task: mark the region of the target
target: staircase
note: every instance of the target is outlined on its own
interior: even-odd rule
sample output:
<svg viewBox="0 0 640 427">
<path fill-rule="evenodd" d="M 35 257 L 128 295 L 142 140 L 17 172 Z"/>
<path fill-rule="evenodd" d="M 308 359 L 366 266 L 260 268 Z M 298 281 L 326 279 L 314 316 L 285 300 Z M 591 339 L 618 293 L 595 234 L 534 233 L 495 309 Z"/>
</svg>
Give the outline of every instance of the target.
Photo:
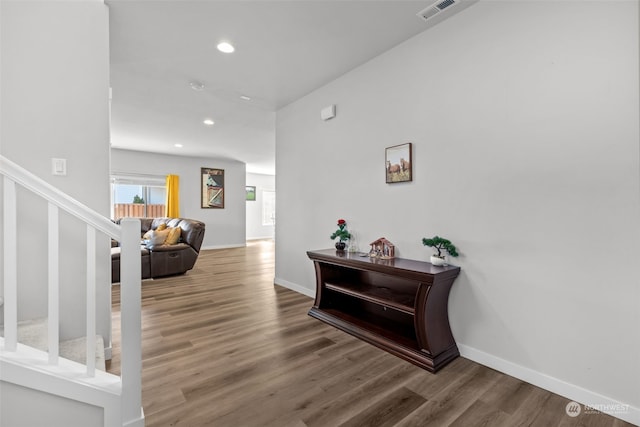
<svg viewBox="0 0 640 427">
<path fill-rule="evenodd" d="M 0 348 L 0 425 L 18 425 L 136 427 L 144 427 L 144 415 L 141 403 L 141 300 L 140 291 L 139 220 L 126 219 L 117 225 L 4 157 L 0 155 L 0 174 L 2 178 L 2 247 L 3 263 L 1 306 L 4 312 Z M 18 290 L 22 284 L 18 281 L 17 218 L 18 206 L 17 187 L 44 199 L 47 204 L 47 299 L 47 318 L 18 321 L 19 305 Z M 59 214 L 74 216 L 86 225 L 86 265 L 80 267 L 86 274 L 86 332 L 84 337 L 61 340 L 60 304 Z M 104 370 L 104 345 L 102 337 L 96 334 L 96 281 L 96 249 L 98 232 L 119 241 L 121 246 L 121 376 L 112 375 Z"/>
<path fill-rule="evenodd" d="M 17 336 L 18 342 L 33 348 L 44 352 L 48 351 L 48 318 L 35 319 L 18 322 L 18 327 Z M 79 363 L 83 363 L 86 359 L 86 348 L 87 342 L 86 337 L 80 337 L 59 342 L 59 356 L 66 359 Z M 102 336 L 96 334 L 95 359 L 95 368 L 106 373 L 105 350 L 104 340 Z M 4 327 L 0 324 L 0 337 L 4 337 Z M 2 301 L 0 301 L 0 306 L 2 305 Z"/>
</svg>

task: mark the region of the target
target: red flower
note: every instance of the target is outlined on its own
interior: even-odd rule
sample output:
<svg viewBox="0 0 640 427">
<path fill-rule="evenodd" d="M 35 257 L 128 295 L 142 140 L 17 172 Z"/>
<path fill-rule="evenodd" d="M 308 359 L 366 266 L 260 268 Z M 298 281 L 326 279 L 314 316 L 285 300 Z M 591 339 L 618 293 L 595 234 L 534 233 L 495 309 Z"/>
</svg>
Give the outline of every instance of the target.
<svg viewBox="0 0 640 427">
<path fill-rule="evenodd" d="M 338 219 L 337 222 L 338 230 L 336 230 L 330 237 L 332 240 L 338 237 L 341 243 L 351 238 L 351 234 L 346 230 L 346 221 L 343 219 Z"/>
</svg>

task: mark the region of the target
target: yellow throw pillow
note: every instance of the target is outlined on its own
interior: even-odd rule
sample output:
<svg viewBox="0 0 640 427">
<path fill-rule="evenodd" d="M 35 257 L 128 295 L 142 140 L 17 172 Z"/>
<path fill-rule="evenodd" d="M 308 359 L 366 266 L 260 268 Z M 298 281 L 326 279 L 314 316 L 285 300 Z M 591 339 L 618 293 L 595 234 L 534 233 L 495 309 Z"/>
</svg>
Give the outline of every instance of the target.
<svg viewBox="0 0 640 427">
<path fill-rule="evenodd" d="M 167 224 L 165 223 L 161 223 L 156 229 L 157 231 L 161 231 L 166 229 L 167 228 Z"/>
<path fill-rule="evenodd" d="M 170 231 L 164 243 L 166 245 L 173 245 L 177 244 L 180 238 L 181 234 L 181 228 L 179 227 L 171 227 L 166 229 Z"/>
</svg>

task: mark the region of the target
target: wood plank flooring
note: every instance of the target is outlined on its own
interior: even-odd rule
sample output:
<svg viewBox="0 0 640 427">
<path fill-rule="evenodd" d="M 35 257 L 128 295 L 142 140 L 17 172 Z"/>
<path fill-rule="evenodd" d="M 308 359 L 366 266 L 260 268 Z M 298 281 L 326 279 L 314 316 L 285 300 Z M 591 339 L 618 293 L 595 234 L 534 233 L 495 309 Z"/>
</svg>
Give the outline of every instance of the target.
<svg viewBox="0 0 640 427">
<path fill-rule="evenodd" d="M 562 426 L 622 427 L 631 425 L 604 414 L 581 414 L 574 418 L 566 416 L 565 408 L 569 400 L 462 358 L 457 359 L 434 375 L 307 316 L 312 299 L 274 284 L 274 247 L 271 241 L 254 241 L 244 248 L 202 251 L 194 269 L 186 275 L 142 282 L 143 402 L 147 427 L 184 426 L 282 427 L 457 426 L 461 427 Z M 119 374 L 119 286 L 113 286 L 114 357 L 108 364 L 108 371 Z"/>
</svg>

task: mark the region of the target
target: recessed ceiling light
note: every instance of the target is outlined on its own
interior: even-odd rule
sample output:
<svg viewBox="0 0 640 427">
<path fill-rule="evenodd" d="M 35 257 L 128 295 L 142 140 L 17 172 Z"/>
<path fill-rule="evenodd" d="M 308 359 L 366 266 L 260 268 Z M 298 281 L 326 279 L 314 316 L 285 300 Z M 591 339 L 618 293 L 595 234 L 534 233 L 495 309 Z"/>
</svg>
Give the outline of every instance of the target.
<svg viewBox="0 0 640 427">
<path fill-rule="evenodd" d="M 205 86 L 203 83 L 195 81 L 191 81 L 193 82 L 190 82 L 190 86 L 193 90 L 197 91 L 201 91 L 204 90 Z"/>
<path fill-rule="evenodd" d="M 211 119 L 206 119 L 202 122 L 206 125 L 208 126 L 212 126 L 216 123 Z"/>
<path fill-rule="evenodd" d="M 245 95 L 241 95 L 240 97 L 242 100 L 249 101 L 251 100 L 251 97 Z"/>
<path fill-rule="evenodd" d="M 235 48 L 230 43 L 226 42 L 222 42 L 217 45 L 217 49 L 222 52 L 225 53 L 230 53 L 234 52 Z"/>
<path fill-rule="evenodd" d="M 183 144 L 176 143 L 175 145 L 174 143 L 174 147 L 181 148 L 183 147 Z"/>
</svg>

